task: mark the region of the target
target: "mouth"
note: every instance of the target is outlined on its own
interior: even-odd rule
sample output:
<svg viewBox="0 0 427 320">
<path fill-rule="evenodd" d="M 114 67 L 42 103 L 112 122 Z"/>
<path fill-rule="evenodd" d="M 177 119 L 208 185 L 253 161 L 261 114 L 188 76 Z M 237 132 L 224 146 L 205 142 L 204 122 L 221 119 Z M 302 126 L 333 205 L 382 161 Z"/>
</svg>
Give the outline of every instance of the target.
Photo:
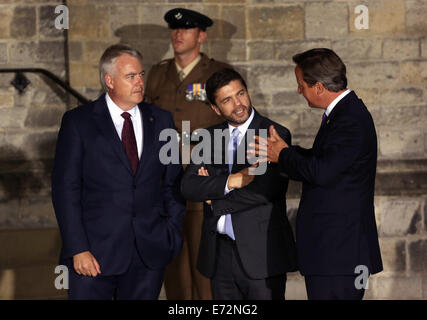
<svg viewBox="0 0 427 320">
<path fill-rule="evenodd" d="M 234 111 L 234 114 L 239 117 L 245 114 L 246 110 L 246 108 L 245 107 L 241 107 Z"/>
</svg>

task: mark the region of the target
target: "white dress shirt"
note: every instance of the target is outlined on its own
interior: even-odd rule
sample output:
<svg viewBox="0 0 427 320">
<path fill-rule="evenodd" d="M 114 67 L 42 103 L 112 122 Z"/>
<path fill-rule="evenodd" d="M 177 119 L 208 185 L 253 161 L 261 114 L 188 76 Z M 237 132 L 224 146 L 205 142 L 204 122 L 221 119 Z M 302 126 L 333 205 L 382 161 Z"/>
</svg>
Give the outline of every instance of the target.
<svg viewBox="0 0 427 320">
<path fill-rule="evenodd" d="M 332 101 L 327 108 L 325 112 L 326 115 L 329 116 L 333 109 L 339 101 L 345 97 L 345 96 L 351 92 L 351 90 L 347 89 Z"/>
<path fill-rule="evenodd" d="M 254 109 L 252 108 L 251 114 L 248 118 L 244 123 L 237 127 L 239 131 L 240 132 L 238 138 L 238 144 L 239 146 L 241 142 L 246 133 L 248 128 L 254 117 Z M 225 234 L 225 215 L 222 215 L 219 219 L 217 223 L 217 229 L 218 233 Z M 228 126 L 229 128 L 229 132 L 230 136 L 229 145 L 233 143 L 232 138 L 232 134 L 233 130 L 235 127 L 229 124 Z M 228 187 L 228 178 L 226 182 L 224 194 L 227 194 L 233 190 L 233 189 L 229 190 Z M 230 160 L 230 155 L 229 158 Z"/>
<path fill-rule="evenodd" d="M 141 158 L 143 143 L 142 117 L 138 106 L 136 105 L 127 112 L 131 115 L 131 119 L 133 126 L 136 142 L 137 144 L 138 156 L 139 160 Z M 124 119 L 121 115 L 124 111 L 118 106 L 114 102 L 107 93 L 105 97 L 109 112 L 113 121 L 115 127 L 118 135 L 121 141 L 121 135 L 124 123 Z"/>
</svg>

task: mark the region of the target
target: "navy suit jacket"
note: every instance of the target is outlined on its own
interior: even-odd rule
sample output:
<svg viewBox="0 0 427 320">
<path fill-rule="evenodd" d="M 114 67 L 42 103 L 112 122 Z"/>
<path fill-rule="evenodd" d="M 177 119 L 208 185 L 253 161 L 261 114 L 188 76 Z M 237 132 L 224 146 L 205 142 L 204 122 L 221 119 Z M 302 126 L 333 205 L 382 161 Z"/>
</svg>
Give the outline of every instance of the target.
<svg viewBox="0 0 427 320">
<path fill-rule="evenodd" d="M 311 149 L 304 149 L 295 145 L 281 151 L 279 159 L 282 168 L 291 178 L 304 182 L 296 223 L 296 239 L 299 269 L 303 275 L 354 275 L 357 265 L 365 265 L 373 275 L 382 270 L 382 264 L 374 212 L 374 189 L 377 159 L 377 138 L 373 120 L 363 101 L 358 98 L 354 92 L 349 92 L 335 107 L 330 114 L 327 121 L 321 126 Z"/>
<path fill-rule="evenodd" d="M 143 128 L 143 150 L 136 174 L 132 174 L 130 164 L 109 112 L 104 94 L 98 100 L 66 112 L 63 117 L 58 137 L 52 180 L 52 199 L 62 238 L 61 262 L 69 265 L 74 254 L 89 250 L 98 261 L 103 275 L 122 274 L 130 263 L 135 244 L 144 263 L 152 269 L 164 268 L 179 251 L 182 245 L 181 224 L 185 211 L 185 203 L 179 192 L 180 178 L 182 174 L 182 167 L 179 163 L 164 165 L 159 161 L 159 150 L 166 142 L 159 141 L 160 130 L 174 127 L 173 119 L 170 113 L 152 105 L 142 103 L 138 105 L 142 114 Z"/>
</svg>

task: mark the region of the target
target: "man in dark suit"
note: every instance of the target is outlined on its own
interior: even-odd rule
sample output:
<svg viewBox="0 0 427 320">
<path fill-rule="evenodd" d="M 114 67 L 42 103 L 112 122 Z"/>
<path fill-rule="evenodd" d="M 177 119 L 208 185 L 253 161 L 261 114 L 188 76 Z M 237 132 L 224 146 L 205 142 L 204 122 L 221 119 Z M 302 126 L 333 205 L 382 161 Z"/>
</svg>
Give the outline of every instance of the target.
<svg viewBox="0 0 427 320">
<path fill-rule="evenodd" d="M 330 49 L 313 49 L 293 56 L 296 65 L 295 72 L 298 85 L 298 92 L 304 96 L 310 107 L 325 109 L 321 125 L 311 149 L 305 149 L 298 146 L 293 146 L 282 140 L 273 127 L 270 128 L 270 138 L 266 141 L 262 139 L 255 147 L 257 155 L 268 155 L 267 160 L 278 163 L 291 179 L 303 181 L 303 189 L 297 217 L 296 232 L 298 263 L 301 272 L 305 277 L 308 299 L 362 299 L 368 276 L 383 270 L 374 212 L 374 188 L 377 158 L 377 137 L 372 117 L 364 104 L 353 91 L 347 90 L 346 68 L 340 58 Z M 254 150 L 250 150 L 249 155 L 253 154 Z"/>
<path fill-rule="evenodd" d="M 288 185 L 288 177 L 279 174 L 279 167 L 275 164 L 268 165 L 264 175 L 251 175 L 249 169 L 250 165 L 245 158 L 247 136 L 258 134 L 260 129 L 267 130 L 270 125 L 275 124 L 281 137 L 290 144 L 291 138 L 290 132 L 285 128 L 260 115 L 252 106 L 245 82 L 239 73 L 231 69 L 224 69 L 213 74 L 207 81 L 207 94 L 213 110 L 224 118 L 227 122 L 207 128 L 208 136 L 212 142 L 209 150 L 210 156 L 203 155 L 204 164 L 191 163 L 186 169 L 182 181 L 181 190 L 185 198 L 191 201 L 204 201 L 204 215 L 201 240 L 198 258 L 198 270 L 211 280 L 213 299 L 284 299 L 286 280 L 286 272 L 296 270 L 295 244 L 291 228 L 287 218 L 285 196 Z M 218 134 L 224 134 L 222 139 L 217 139 Z M 213 161 L 219 158 L 223 161 Z"/>
<path fill-rule="evenodd" d="M 159 158 L 159 151 L 166 142 L 159 142 L 160 130 L 175 127 L 171 114 L 152 105 L 142 103 L 144 89 L 142 57 L 139 52 L 125 45 L 113 45 L 104 51 L 99 64 L 101 83 L 106 92 L 95 101 L 66 112 L 63 117 L 58 139 L 52 181 L 52 198 L 63 242 L 60 261 L 69 268 L 69 299 L 157 299 L 161 288 L 165 266 L 178 254 L 182 244 L 180 229 L 185 210 L 184 201 L 179 192 L 180 177 L 182 172 L 180 163 L 163 165 Z"/>
</svg>

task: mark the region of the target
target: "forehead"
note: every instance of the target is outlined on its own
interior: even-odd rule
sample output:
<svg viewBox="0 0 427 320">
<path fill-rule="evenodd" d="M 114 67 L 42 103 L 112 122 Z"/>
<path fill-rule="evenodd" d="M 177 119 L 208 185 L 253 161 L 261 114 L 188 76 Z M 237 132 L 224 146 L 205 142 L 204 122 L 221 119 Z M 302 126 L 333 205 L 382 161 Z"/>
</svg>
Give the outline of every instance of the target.
<svg viewBox="0 0 427 320">
<path fill-rule="evenodd" d="M 133 71 L 140 72 L 137 70 L 142 69 L 142 64 L 140 60 L 138 58 L 125 53 L 125 54 L 120 55 L 117 59 L 115 63 L 115 65 L 119 70 L 128 71 L 135 70 Z"/>
<path fill-rule="evenodd" d="M 241 90 L 241 89 L 245 89 L 246 90 L 240 80 L 233 80 L 229 82 L 229 83 L 222 87 L 217 90 L 216 95 L 218 97 L 222 96 L 224 97 L 231 94 L 235 93 Z"/>
</svg>

